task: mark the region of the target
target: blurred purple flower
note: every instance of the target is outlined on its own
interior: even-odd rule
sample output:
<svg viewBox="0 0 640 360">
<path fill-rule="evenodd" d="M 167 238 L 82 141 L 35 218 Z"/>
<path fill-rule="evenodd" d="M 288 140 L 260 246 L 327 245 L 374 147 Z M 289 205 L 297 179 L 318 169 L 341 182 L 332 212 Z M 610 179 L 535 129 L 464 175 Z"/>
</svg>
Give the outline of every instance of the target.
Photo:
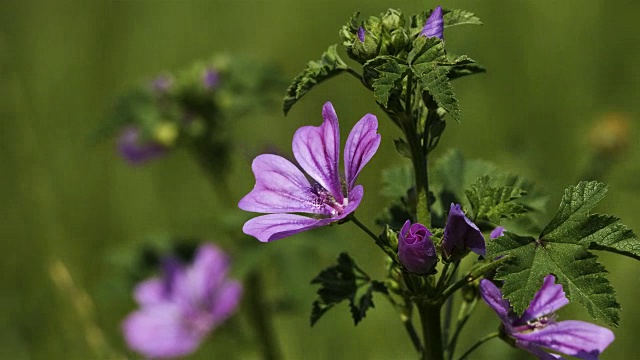
<svg viewBox="0 0 640 360">
<path fill-rule="evenodd" d="M 444 40 L 444 29 L 443 12 L 442 8 L 439 6 L 434 9 L 429 17 L 426 22 L 420 35 L 424 36 L 428 38 L 432 37 L 436 37 Z"/>
<path fill-rule="evenodd" d="M 495 239 L 504 235 L 505 228 L 501 226 L 498 226 L 491 231 L 490 236 L 491 239 Z"/>
<path fill-rule="evenodd" d="M 131 165 L 139 165 L 151 160 L 162 156 L 166 154 L 168 149 L 160 144 L 152 141 L 145 142 L 141 142 L 140 135 L 140 129 L 135 126 L 128 126 L 122 130 L 118 140 L 118 151 L 123 158 Z"/>
<path fill-rule="evenodd" d="M 555 321 L 555 311 L 569 303 L 560 284 L 555 284 L 555 279 L 553 275 L 547 275 L 541 287 L 522 316 L 518 317 L 512 310 L 508 301 L 503 299 L 501 290 L 489 280 L 483 279 L 480 283 L 480 293 L 486 303 L 495 311 L 502 321 L 502 331 L 509 337 L 515 339 L 515 346 L 525 350 L 544 360 L 564 359 L 558 355 L 549 353 L 541 348 L 546 348 L 582 359 L 597 360 L 599 355 L 614 339 L 614 334 L 608 329 L 587 322 L 577 321 Z"/>
<path fill-rule="evenodd" d="M 437 261 L 436 249 L 434 244 L 431 239 L 432 233 L 423 225 L 418 223 L 412 224 L 408 219 L 403 226 L 398 236 L 398 257 L 401 263 L 408 271 L 420 275 L 428 274 L 433 268 Z"/>
<path fill-rule="evenodd" d="M 173 83 L 173 78 L 167 75 L 159 75 L 151 82 L 151 86 L 152 90 L 160 94 L 163 94 L 167 92 L 171 87 Z"/>
<path fill-rule="evenodd" d="M 477 226 L 470 220 L 465 215 L 462 211 L 459 204 L 452 203 L 450 209 L 447 222 L 445 226 L 444 237 L 442 243 L 443 257 L 448 261 L 454 261 L 464 256 L 470 250 L 479 255 L 484 256 L 486 252 L 484 237 Z"/>
<path fill-rule="evenodd" d="M 365 39 L 365 36 L 366 32 L 364 27 L 360 26 L 357 33 L 358 38 L 361 43 L 364 43 Z"/>
<path fill-rule="evenodd" d="M 262 154 L 255 158 L 252 164 L 252 169 L 256 179 L 256 183 L 252 191 L 240 200 L 238 205 L 242 210 L 269 214 L 251 219 L 244 224 L 243 231 L 263 242 L 277 240 L 304 231 L 329 224 L 344 219 L 357 208 L 363 196 L 363 186 L 354 184 L 360 171 L 376 152 L 380 143 L 380 136 L 377 132 L 377 118 L 371 114 L 367 114 L 355 124 L 346 141 L 344 158 L 345 166 L 345 177 L 341 178 L 339 174 L 340 140 L 338 119 L 331 102 L 326 102 L 323 107 L 323 123 L 319 127 L 305 126 L 297 130 L 293 139 L 293 154 L 300 166 L 314 181 L 310 182 L 302 171 L 290 161 L 280 156 L 271 154 Z M 305 213 L 314 217 L 299 215 L 293 213 Z"/>
<path fill-rule="evenodd" d="M 242 287 L 240 283 L 226 278 L 229 266 L 229 259 L 221 250 L 210 244 L 204 244 L 199 247 L 191 265 L 186 266 L 175 259 L 166 259 L 163 264 L 164 272 L 162 277 L 149 279 L 139 284 L 134 291 L 134 296 L 141 308 L 128 316 L 123 323 L 124 337 L 129 347 L 149 358 L 173 358 L 187 355 L 195 351 L 204 338 L 216 327 L 234 313 L 242 296 Z"/>
<path fill-rule="evenodd" d="M 216 88 L 219 84 L 220 79 L 220 75 L 218 71 L 213 69 L 206 69 L 206 70 L 203 75 L 202 80 L 205 89 L 208 90 L 212 90 Z"/>
</svg>

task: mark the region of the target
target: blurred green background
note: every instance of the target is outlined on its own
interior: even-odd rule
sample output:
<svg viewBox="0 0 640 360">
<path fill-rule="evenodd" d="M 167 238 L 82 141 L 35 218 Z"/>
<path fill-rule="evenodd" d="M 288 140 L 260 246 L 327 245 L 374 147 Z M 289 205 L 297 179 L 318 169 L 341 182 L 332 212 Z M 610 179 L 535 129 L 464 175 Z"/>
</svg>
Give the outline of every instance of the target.
<svg viewBox="0 0 640 360">
<path fill-rule="evenodd" d="M 86 339 L 82 320 L 69 295 L 55 287 L 48 270 L 55 258 L 65 262 L 78 287 L 87 291 L 95 306 L 95 322 L 112 348 L 127 356 L 119 330 L 120 322 L 134 306 L 127 289 L 113 284 L 121 272 L 110 258 L 120 250 L 142 243 L 150 234 L 199 235 L 240 251 L 242 247 L 216 235 L 224 208 L 188 154 L 179 152 L 141 168 L 128 167 L 115 153 L 113 141 L 89 147 L 86 137 L 101 121 L 116 95 L 159 72 L 181 68 L 218 52 L 229 51 L 279 63 L 290 79 L 338 39 L 337 32 L 353 11 L 376 15 L 393 6 L 408 14 L 435 7 L 439 3 L 413 0 L 319 1 L 282 0 L 66 1 L 0 1 L 0 198 L 2 218 L 0 229 L 5 254 L 0 266 L 0 357 L 4 359 L 97 359 Z M 606 176 L 611 191 L 598 210 L 618 215 L 639 232 L 640 154 L 637 120 L 640 109 L 640 29 L 636 20 L 640 3 L 631 1 L 447 1 L 443 6 L 473 10 L 486 24 L 481 27 L 457 27 L 446 30 L 447 47 L 456 53 L 466 53 L 487 67 L 489 73 L 456 81 L 454 85 L 463 111 L 463 124 L 450 123 L 435 157 L 454 145 L 471 158 L 483 158 L 535 180 L 551 193 L 549 207 L 555 210 L 563 188 L 577 181 L 589 153 L 588 129 L 606 113 L 625 113 L 630 121 L 629 147 Z M 331 264 L 340 250 L 349 250 L 370 273 L 382 274 L 383 260 L 372 243 L 349 224 L 264 245 L 271 250 L 314 244 L 321 256 L 311 259 L 299 258 L 295 267 L 280 273 L 269 272 L 271 298 L 282 296 L 298 299 L 303 306 L 276 314 L 277 335 L 287 359 L 415 359 L 414 351 L 391 307 L 380 297 L 366 319 L 354 329 L 345 306 L 331 312 L 311 330 L 307 316 L 316 289 L 307 283 L 324 266 Z M 236 125 L 240 151 L 232 171 L 237 183 L 233 196 L 236 200 L 251 189 L 250 159 L 261 147 L 270 144 L 288 151 L 294 130 L 304 124 L 319 124 L 321 104 L 331 99 L 341 119 L 344 139 L 350 126 L 367 111 L 379 115 L 384 145 L 359 179 L 367 193 L 358 216 L 368 225 L 386 200 L 378 196 L 381 180 L 377 170 L 398 163 L 391 140 L 400 134 L 381 114 L 370 95 L 352 77 L 344 76 L 319 87 L 301 101 L 285 119 L 278 109 Z M 624 311 L 615 341 L 601 358 L 605 359 L 635 358 L 640 321 L 638 267 L 631 259 L 602 255 Z M 257 358 L 257 353 L 243 343 L 254 338 L 243 323 L 218 331 L 194 358 Z M 458 345 L 461 352 L 478 337 L 495 329 L 499 320 L 482 303 Z M 472 358 L 525 358 L 529 356 L 495 340 L 483 346 Z M 560 317 L 589 319 L 577 305 L 570 305 Z"/>
</svg>

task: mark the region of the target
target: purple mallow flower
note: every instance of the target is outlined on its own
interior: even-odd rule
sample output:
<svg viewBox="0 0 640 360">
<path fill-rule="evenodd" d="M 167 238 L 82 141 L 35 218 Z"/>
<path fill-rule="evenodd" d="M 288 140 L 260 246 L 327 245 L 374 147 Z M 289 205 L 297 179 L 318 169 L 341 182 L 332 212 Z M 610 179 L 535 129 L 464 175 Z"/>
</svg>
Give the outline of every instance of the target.
<svg viewBox="0 0 640 360">
<path fill-rule="evenodd" d="M 614 334 L 608 329 L 587 322 L 577 321 L 555 321 L 555 311 L 569 303 L 563 291 L 562 285 L 554 283 L 555 279 L 553 275 L 547 275 L 541 287 L 522 316 L 518 317 L 512 310 L 508 301 L 503 299 L 501 290 L 489 280 L 483 279 L 480 283 L 480 293 L 486 303 L 495 311 L 502 321 L 501 331 L 515 341 L 515 346 L 525 350 L 544 360 L 564 359 L 558 355 L 548 353 L 545 348 L 582 359 L 596 360 L 599 356 L 614 339 Z"/>
<path fill-rule="evenodd" d="M 495 239 L 504 235 L 505 228 L 501 226 L 498 226 L 491 231 L 490 236 L 491 239 Z"/>
<path fill-rule="evenodd" d="M 204 338 L 216 327 L 226 320 L 236 310 L 242 295 L 241 283 L 226 278 L 229 267 L 229 260 L 221 250 L 210 244 L 199 246 L 192 265 L 186 266 L 174 258 L 165 259 L 163 263 L 164 273 L 162 277 L 148 280 L 141 283 L 135 288 L 134 296 L 141 308 L 128 316 L 123 323 L 124 337 L 129 347 L 149 358 L 172 358 L 184 356 L 195 351 Z"/>
<path fill-rule="evenodd" d="M 220 79 L 220 75 L 219 72 L 213 69 L 206 69 L 204 73 L 203 72 L 202 80 L 204 87 L 207 90 L 212 90 L 216 88 L 219 84 Z"/>
<path fill-rule="evenodd" d="M 364 43 L 365 39 L 365 36 L 366 32 L 364 27 L 360 26 L 357 33 L 358 38 L 361 43 Z"/>
<path fill-rule="evenodd" d="M 479 255 L 484 256 L 486 252 L 484 237 L 478 227 L 472 221 L 468 219 L 462 211 L 459 204 L 452 203 L 450 209 L 444 231 L 444 235 L 442 243 L 443 257 L 448 261 L 454 261 L 464 256 L 470 250 Z"/>
<path fill-rule="evenodd" d="M 340 140 L 338 118 L 331 103 L 327 102 L 323 107 L 324 121 L 320 127 L 305 126 L 297 130 L 294 136 L 292 146 L 295 159 L 312 180 L 308 180 L 304 173 L 294 164 L 281 156 L 270 154 L 259 155 L 252 163 L 252 169 L 256 179 L 256 183 L 252 191 L 239 201 L 238 206 L 243 210 L 268 214 L 251 219 L 244 224 L 243 231 L 263 242 L 277 240 L 303 231 L 322 226 L 344 219 L 357 208 L 363 196 L 363 186 L 354 184 L 358 174 L 379 148 L 380 136 L 377 132 L 377 118 L 371 114 L 366 114 L 353 128 L 346 141 L 344 157 L 345 166 L 343 179 L 339 174 Z M 313 217 L 299 215 L 293 213 L 305 213 Z"/>
<path fill-rule="evenodd" d="M 439 6 L 434 9 L 429 17 L 426 22 L 420 35 L 427 37 L 435 37 L 439 38 L 443 40 L 444 28 L 443 12 L 442 8 Z"/>
<path fill-rule="evenodd" d="M 436 248 L 430 237 L 432 236 L 431 232 L 422 224 L 416 223 L 412 225 L 408 219 L 403 226 L 398 236 L 398 257 L 402 265 L 410 272 L 420 275 L 428 274 L 433 268 L 437 261 Z"/>
<path fill-rule="evenodd" d="M 123 158 L 131 165 L 139 165 L 158 157 L 165 155 L 168 149 L 160 144 L 152 141 L 142 142 L 140 138 L 140 129 L 135 126 L 128 126 L 122 130 L 118 140 L 118 151 Z"/>
</svg>

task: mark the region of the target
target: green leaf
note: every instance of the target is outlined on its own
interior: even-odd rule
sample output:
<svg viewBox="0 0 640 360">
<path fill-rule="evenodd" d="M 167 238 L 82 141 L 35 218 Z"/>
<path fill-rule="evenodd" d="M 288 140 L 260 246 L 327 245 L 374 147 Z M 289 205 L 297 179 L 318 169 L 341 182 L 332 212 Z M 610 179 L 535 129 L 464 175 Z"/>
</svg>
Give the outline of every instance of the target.
<svg viewBox="0 0 640 360">
<path fill-rule="evenodd" d="M 374 307 L 372 296 L 373 292 L 387 293 L 387 290 L 383 283 L 372 280 L 359 268 L 351 257 L 345 253 L 341 253 L 338 258 L 338 263 L 324 270 L 310 282 L 313 284 L 320 284 L 321 286 L 317 293 L 318 297 L 312 306 L 311 321 L 312 326 L 329 310 L 337 304 L 345 300 L 349 300 L 349 307 L 356 325 L 366 316 L 366 312 L 370 307 Z"/>
<path fill-rule="evenodd" d="M 449 27 L 459 25 L 481 25 L 483 24 L 480 20 L 475 14 L 465 10 L 457 9 L 447 9 L 443 11 L 444 26 Z"/>
<path fill-rule="evenodd" d="M 506 255 L 515 257 L 512 261 L 508 261 L 498 268 L 496 275 L 497 280 L 504 280 L 504 284 L 502 289 L 504 297 L 508 299 L 516 312 L 521 313 L 525 310 L 541 286 L 544 278 L 548 274 L 554 274 L 558 283 L 562 284 L 568 299 L 580 302 L 594 318 L 604 320 L 607 324 L 617 326 L 619 319 L 619 313 L 620 307 L 616 299 L 614 290 L 605 276 L 607 272 L 602 265 L 596 261 L 596 257 L 579 244 L 539 240 L 532 237 L 523 237 L 506 231 L 505 235 L 488 243 L 487 250 L 487 258 L 494 258 Z"/>
<path fill-rule="evenodd" d="M 430 187 L 438 201 L 432 204 L 432 210 L 434 219 L 443 221 L 451 203 L 461 203 L 464 209 L 471 205 L 466 196 L 465 189 L 470 188 L 479 177 L 489 174 L 491 187 L 507 186 L 524 190 L 528 194 L 512 201 L 521 205 L 530 212 L 526 217 L 519 217 L 509 220 L 505 226 L 512 231 L 540 232 L 546 224 L 547 218 L 543 218 L 546 207 L 547 197 L 534 183 L 527 180 L 521 176 L 517 176 L 501 170 L 493 164 L 482 160 L 472 159 L 465 159 L 460 151 L 452 149 L 436 160 L 433 168 Z M 435 223 L 444 227 L 444 223 L 436 222 Z"/>
<path fill-rule="evenodd" d="M 619 222 L 619 218 L 609 215 L 602 215 L 589 213 L 605 195 L 607 189 L 606 185 L 595 181 L 581 182 L 576 186 L 572 186 L 565 190 L 558 212 L 541 234 L 540 239 L 576 243 L 592 249 L 608 251 L 624 255 L 640 260 L 640 244 L 635 233 Z"/>
<path fill-rule="evenodd" d="M 399 154 L 409 159 L 412 157 L 411 152 L 409 145 L 405 140 L 401 139 L 395 139 L 394 141 L 395 147 Z"/>
<path fill-rule="evenodd" d="M 348 70 L 348 66 L 339 56 L 336 49 L 336 45 L 331 45 L 326 52 L 324 52 L 320 60 L 309 62 L 305 70 L 296 77 L 288 88 L 285 95 L 284 100 L 283 110 L 286 115 L 294 104 L 303 96 L 318 84 Z"/>
<path fill-rule="evenodd" d="M 465 191 L 475 215 L 475 220 L 484 220 L 489 221 L 495 224 L 500 224 L 500 219 L 505 218 L 512 218 L 524 214 L 528 211 L 524 206 L 513 201 L 521 197 L 527 193 L 523 190 L 509 186 L 503 186 L 495 187 L 490 185 L 490 180 L 489 176 L 481 176 L 470 188 Z"/>
<path fill-rule="evenodd" d="M 457 121 L 460 122 L 460 111 L 457 99 L 456 99 L 451 85 L 447 76 L 448 72 L 447 68 L 437 67 L 435 63 L 424 63 L 412 67 L 412 70 L 420 86 L 431 95 L 438 105 L 438 106 L 442 108 Z"/>
<path fill-rule="evenodd" d="M 411 50 L 407 55 L 407 62 L 412 65 L 434 62 L 444 62 L 447 60 L 444 48 L 444 44 L 441 39 L 434 37 L 428 38 L 423 36 L 419 36 L 413 41 Z"/>
<path fill-rule="evenodd" d="M 374 91 L 374 96 L 377 102 L 386 108 L 390 96 L 395 89 L 401 88 L 402 79 L 405 77 L 409 70 L 408 66 L 400 63 L 390 56 L 385 56 L 371 60 L 380 64 L 374 67 L 378 74 L 377 78 L 374 78 L 372 84 Z"/>
</svg>

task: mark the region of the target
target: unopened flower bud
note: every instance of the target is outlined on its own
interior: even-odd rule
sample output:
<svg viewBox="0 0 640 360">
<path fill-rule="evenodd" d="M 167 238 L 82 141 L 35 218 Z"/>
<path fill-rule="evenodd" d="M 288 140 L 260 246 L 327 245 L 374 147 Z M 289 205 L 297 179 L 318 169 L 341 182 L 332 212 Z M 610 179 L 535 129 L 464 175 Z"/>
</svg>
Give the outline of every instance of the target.
<svg viewBox="0 0 640 360">
<path fill-rule="evenodd" d="M 444 235 L 442 243 L 443 258 L 447 261 L 451 262 L 459 259 L 466 255 L 470 250 L 479 255 L 484 256 L 486 252 L 486 247 L 484 238 L 478 227 L 470 220 L 465 215 L 462 211 L 459 204 L 451 204 L 451 205 L 444 231 Z"/>
<path fill-rule="evenodd" d="M 429 17 L 426 22 L 420 35 L 424 36 L 428 38 L 432 37 L 436 37 L 444 40 L 444 26 L 443 13 L 442 8 L 439 6 L 434 9 Z"/>
<path fill-rule="evenodd" d="M 431 272 L 437 261 L 437 257 L 435 245 L 431 239 L 432 234 L 424 225 L 417 223 L 412 225 L 409 219 L 407 220 L 401 230 L 398 237 L 398 257 L 402 265 L 410 272 L 420 275 L 425 275 Z"/>
</svg>

